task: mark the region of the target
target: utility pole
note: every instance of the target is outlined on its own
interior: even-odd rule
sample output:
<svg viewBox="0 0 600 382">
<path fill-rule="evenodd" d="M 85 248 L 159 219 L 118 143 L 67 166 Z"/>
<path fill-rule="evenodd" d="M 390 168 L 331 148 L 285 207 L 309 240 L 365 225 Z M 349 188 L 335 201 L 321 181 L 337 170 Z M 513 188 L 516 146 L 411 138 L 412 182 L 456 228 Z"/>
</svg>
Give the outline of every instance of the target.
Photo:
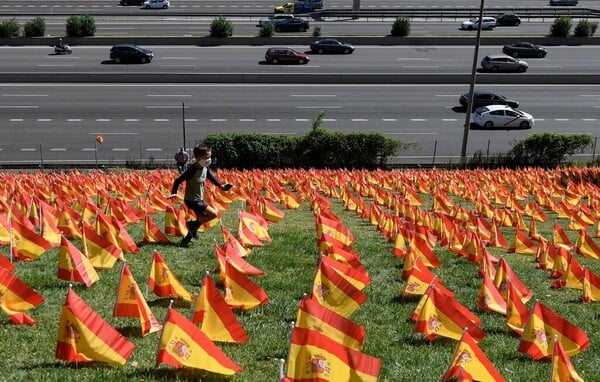
<svg viewBox="0 0 600 382">
<path fill-rule="evenodd" d="M 185 117 L 185 103 L 186 102 L 182 101 L 182 121 L 183 139 L 183 146 L 184 151 L 187 151 L 186 142 L 186 136 Z"/>
</svg>

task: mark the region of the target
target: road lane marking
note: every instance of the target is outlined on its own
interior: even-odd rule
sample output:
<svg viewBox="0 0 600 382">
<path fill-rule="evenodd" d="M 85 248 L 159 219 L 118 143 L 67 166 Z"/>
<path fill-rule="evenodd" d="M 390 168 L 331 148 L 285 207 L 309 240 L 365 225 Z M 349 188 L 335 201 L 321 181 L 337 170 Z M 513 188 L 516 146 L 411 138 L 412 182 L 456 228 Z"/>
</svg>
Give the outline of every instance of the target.
<svg viewBox="0 0 600 382">
<path fill-rule="evenodd" d="M 297 106 L 298 109 L 340 109 L 343 107 L 341 106 L 325 106 L 319 105 L 317 106 Z"/>
<path fill-rule="evenodd" d="M 335 94 L 291 94 L 290 97 L 305 97 L 309 98 L 324 97 L 337 97 L 337 95 Z"/>
<path fill-rule="evenodd" d="M 12 118 L 11 117 L 10 122 L 23 122 L 23 118 Z"/>
<path fill-rule="evenodd" d="M 193 95 L 189 94 L 148 94 L 145 96 L 150 97 L 162 97 L 190 97 Z"/>
<path fill-rule="evenodd" d="M 145 151 L 152 152 L 161 152 L 162 150 L 162 148 L 146 148 Z"/>
<path fill-rule="evenodd" d="M 169 119 L 162 119 L 158 118 L 153 120 L 156 122 L 168 122 L 171 120 Z"/>
<path fill-rule="evenodd" d="M 385 118 L 381 120 L 384 122 L 395 122 L 398 120 L 394 118 Z"/>
<path fill-rule="evenodd" d="M 67 122 L 80 122 L 83 120 L 81 119 L 67 119 Z"/>
<path fill-rule="evenodd" d="M 32 152 L 36 151 L 36 148 L 30 148 L 24 147 L 26 148 L 21 148 L 20 151 L 25 152 Z"/>
<path fill-rule="evenodd" d="M 360 118 L 352 118 L 351 121 L 354 122 L 368 122 L 368 119 Z"/>
<path fill-rule="evenodd" d="M 210 119 L 211 122 L 225 122 L 228 120 L 226 119 Z"/>
<path fill-rule="evenodd" d="M 267 122 L 279 122 L 282 120 L 278 118 L 269 118 L 268 117 Z"/>
<path fill-rule="evenodd" d="M 112 151 L 115 152 L 126 152 L 130 151 L 129 148 L 113 148 Z"/>
<path fill-rule="evenodd" d="M 412 118 L 411 117 L 410 121 L 417 122 L 424 122 L 428 121 L 428 119 Z"/>
<path fill-rule="evenodd" d="M 181 109 L 181 105 L 149 105 L 145 107 L 148 109 Z"/>
<path fill-rule="evenodd" d="M 36 120 L 38 121 L 36 122 L 51 122 L 52 120 L 53 119 L 45 118 L 40 118 Z"/>
<path fill-rule="evenodd" d="M 50 151 L 57 152 L 65 152 L 67 151 L 66 148 L 51 148 Z"/>
<path fill-rule="evenodd" d="M 126 122 L 139 122 L 139 119 L 129 118 L 124 120 Z"/>
<path fill-rule="evenodd" d="M 7 109 L 15 108 L 16 109 L 37 109 L 40 107 L 37 105 L 0 105 L 0 108 Z"/>
<path fill-rule="evenodd" d="M 104 118 L 100 118 L 95 120 L 98 122 L 109 122 L 112 120 Z"/>
<path fill-rule="evenodd" d="M 249 118 L 242 118 L 237 120 L 240 122 L 255 122 L 255 119 Z"/>
<path fill-rule="evenodd" d="M 46 94 L 2 94 L 3 97 L 47 97 L 50 95 Z"/>
</svg>

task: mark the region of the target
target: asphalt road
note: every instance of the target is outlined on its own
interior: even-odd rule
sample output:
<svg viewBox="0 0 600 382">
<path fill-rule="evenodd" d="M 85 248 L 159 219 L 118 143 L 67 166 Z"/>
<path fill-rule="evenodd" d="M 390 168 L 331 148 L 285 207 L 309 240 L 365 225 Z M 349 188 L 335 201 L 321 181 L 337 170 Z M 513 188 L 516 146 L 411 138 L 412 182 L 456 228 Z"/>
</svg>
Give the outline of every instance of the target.
<svg viewBox="0 0 600 382">
<path fill-rule="evenodd" d="M 184 122 L 188 147 L 207 134 L 234 132 L 299 135 L 309 132 L 313 120 L 324 111 L 326 129 L 344 132 L 378 132 L 395 139 L 418 144 L 418 148 L 402 151 L 394 161 L 407 164 L 431 164 L 435 159 L 436 163 L 459 162 L 465 112 L 458 107 L 458 96 L 469 89 L 467 85 L 308 85 L 293 85 L 139 84 L 1 84 L 0 139 L 0 164 L 19 162 L 24 163 L 57 162 L 89 163 L 121 163 L 126 160 L 170 160 L 176 149 L 182 145 Z M 518 85 L 498 85 L 482 87 L 496 90 L 521 102 L 521 109 L 534 115 L 536 122 L 531 130 L 470 130 L 469 135 L 468 156 L 479 150 L 492 154 L 508 150 L 512 141 L 522 139 L 535 132 L 555 132 L 599 135 L 600 86 Z M 102 145 L 94 143 L 96 135 L 103 135 L 105 140 Z M 593 153 L 583 155 L 588 159 Z"/>
</svg>

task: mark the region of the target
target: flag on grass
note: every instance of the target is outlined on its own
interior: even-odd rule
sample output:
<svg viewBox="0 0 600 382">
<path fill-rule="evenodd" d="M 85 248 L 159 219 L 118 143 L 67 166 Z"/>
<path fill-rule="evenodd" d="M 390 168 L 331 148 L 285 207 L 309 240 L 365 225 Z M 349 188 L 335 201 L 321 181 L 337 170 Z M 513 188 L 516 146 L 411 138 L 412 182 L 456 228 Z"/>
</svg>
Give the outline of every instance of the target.
<svg viewBox="0 0 600 382">
<path fill-rule="evenodd" d="M 584 303 L 589 303 L 592 301 L 600 301 L 600 276 L 599 276 L 592 272 L 588 268 L 584 268 L 583 290 L 582 299 Z"/>
<path fill-rule="evenodd" d="M 149 286 L 158 297 L 165 297 L 174 296 L 185 300 L 191 302 L 193 301 L 193 297 L 170 270 L 166 263 L 158 251 L 154 251 L 153 260 L 151 267 L 150 274 L 147 282 Z"/>
<path fill-rule="evenodd" d="M 116 302 L 113 311 L 113 317 L 139 317 L 143 336 L 160 330 L 162 326 L 158 321 L 150 309 L 138 285 L 130 271 L 126 263 L 123 263 L 121 274 L 117 290 Z"/>
<path fill-rule="evenodd" d="M 291 343 L 289 351 L 286 378 L 287 382 L 322 381 L 369 382 L 376 382 L 380 372 L 381 360 L 338 343 L 326 335 L 310 329 L 297 327 L 292 330 Z"/>
<path fill-rule="evenodd" d="M 35 325 L 35 321 L 24 312 L 44 302 L 44 297 L 39 294 L 32 288 L 18 277 L 2 267 L 0 267 L 0 306 L 3 310 L 15 324 Z"/>
<path fill-rule="evenodd" d="M 13 218 L 10 222 L 12 239 L 11 244 L 11 248 L 13 257 L 22 260 L 30 261 L 37 259 L 49 249 L 51 248 L 51 244 L 45 239 L 29 228 L 18 220 Z"/>
<path fill-rule="evenodd" d="M 83 252 L 90 260 L 95 269 L 112 269 L 112 268 L 118 259 L 124 260 L 122 249 L 114 245 L 104 237 L 97 234 L 91 227 L 86 224 L 83 224 L 83 239 L 82 237 Z"/>
<path fill-rule="evenodd" d="M 247 310 L 254 308 L 258 306 L 267 304 L 269 300 L 264 290 L 254 282 L 246 275 L 237 270 L 229 261 L 225 261 L 225 277 L 224 281 L 225 293 L 225 299 L 228 305 L 233 308 L 237 308 Z"/>
<path fill-rule="evenodd" d="M 563 346 L 567 355 L 572 356 L 584 350 L 590 346 L 588 337 L 583 330 L 573 324 L 538 301 L 537 300 L 531 311 L 528 323 L 525 327 L 519 344 L 518 351 L 522 353 L 528 354 L 535 360 L 550 359 L 552 355 L 553 344 L 555 334 Z"/>
<path fill-rule="evenodd" d="M 193 323 L 173 309 L 169 309 L 163 328 L 156 361 L 156 367 L 163 363 L 176 367 L 186 367 L 205 370 L 213 373 L 225 375 L 234 375 L 243 369 L 234 362 L 224 353 Z"/>
<path fill-rule="evenodd" d="M 355 350 L 361 350 L 366 334 L 365 329 L 361 326 L 312 300 L 307 296 L 303 296 L 300 302 L 295 324 L 298 327 L 315 330 L 327 336 L 333 340 L 343 345 Z"/>
<path fill-rule="evenodd" d="M 107 363 L 111 365 L 123 365 L 136 347 L 105 321 L 76 294 L 73 290 L 69 289 L 62 311 L 60 319 L 55 357 L 68 362 L 88 362 L 93 361 Z"/>
<path fill-rule="evenodd" d="M 588 233 L 583 229 L 581 229 L 575 245 L 575 252 L 579 254 L 589 258 L 600 259 L 600 248 L 594 241 Z"/>
<path fill-rule="evenodd" d="M 63 235 L 61 235 L 61 245 L 59 249 L 58 274 L 59 279 L 72 282 L 84 283 L 88 288 L 100 279 L 89 258 L 85 255 Z"/>
<path fill-rule="evenodd" d="M 153 221 L 150 216 L 146 213 L 144 220 L 144 236 L 142 241 L 145 243 L 155 243 L 168 244 L 172 242 L 169 239 L 160 229 Z"/>
<path fill-rule="evenodd" d="M 503 382 L 505 380 L 483 352 L 472 337 L 465 331 L 456 346 L 448 368 L 441 381 L 444 382 L 451 381 L 453 368 L 463 368 L 473 380 L 484 382 Z"/>
<path fill-rule="evenodd" d="M 230 307 L 221 294 L 207 272 L 201 287 L 191 322 L 201 325 L 201 331 L 209 338 L 214 341 L 242 343 L 248 341 L 248 336 L 238 321 Z"/>
<path fill-rule="evenodd" d="M 519 294 L 514 285 L 509 280 L 507 288 L 507 299 L 506 322 L 507 326 L 520 336 L 523 334 L 524 328 L 528 321 L 530 314 L 528 309 L 521 299 Z"/>
<path fill-rule="evenodd" d="M 502 297 L 506 300 L 507 294 L 507 287 L 508 279 L 513 284 L 523 302 L 525 303 L 530 300 L 533 294 L 520 280 L 509 265 L 504 258 L 499 259 L 499 263 L 494 280 L 494 284 L 500 293 Z"/>
<path fill-rule="evenodd" d="M 489 312 L 496 312 L 501 314 L 506 315 L 506 311 L 507 307 L 506 302 L 500 294 L 498 290 L 491 279 L 487 273 L 484 273 L 480 289 L 477 303 L 478 307 L 484 311 Z"/>
<path fill-rule="evenodd" d="M 583 382 L 584 380 L 579 376 L 571 362 L 569 357 L 566 353 L 560 341 L 559 342 L 555 337 L 553 350 L 551 370 L 551 382 Z"/>
</svg>

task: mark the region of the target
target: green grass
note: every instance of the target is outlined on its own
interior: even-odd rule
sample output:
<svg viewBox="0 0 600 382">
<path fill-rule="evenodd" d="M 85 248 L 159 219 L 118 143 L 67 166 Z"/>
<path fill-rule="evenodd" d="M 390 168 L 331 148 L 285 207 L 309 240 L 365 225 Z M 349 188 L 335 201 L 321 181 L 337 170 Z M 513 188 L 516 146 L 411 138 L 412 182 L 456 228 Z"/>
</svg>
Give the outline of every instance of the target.
<svg viewBox="0 0 600 382">
<path fill-rule="evenodd" d="M 60 313 L 69 284 L 56 278 L 58 249 L 51 249 L 35 262 L 17 263 L 15 273 L 46 298 L 45 303 L 27 312 L 38 322 L 35 327 L 13 325 L 6 317 L 0 317 L 0 381 L 96 381 L 100 380 L 123 381 L 174 380 L 191 381 L 227 379 L 194 370 L 177 370 L 165 365 L 154 371 L 154 366 L 160 332 L 141 337 L 138 319 L 112 318 L 112 312 L 121 265 L 117 263 L 113 269 L 100 271 L 100 280 L 89 289 L 75 284 L 74 289 L 95 311 L 137 346 L 124 367 L 112 367 L 99 364 L 68 364 L 54 357 Z M 279 372 L 278 359 L 287 357 L 290 324 L 295 318 L 298 302 L 303 293 L 310 293 L 316 262 L 316 235 L 313 213 L 304 201 L 298 210 L 285 210 L 286 216 L 278 223 L 270 224 L 269 231 L 273 241 L 253 250 L 247 261 L 266 272 L 264 276 L 252 279 L 265 290 L 270 300 L 268 305 L 244 312 L 236 311 L 237 318 L 250 336 L 246 344 L 217 344 L 226 354 L 243 367 L 244 371 L 228 379 L 233 381 L 276 381 Z M 350 318 L 365 327 L 367 334 L 363 351 L 382 360 L 380 381 L 437 381 L 446 369 L 456 342 L 448 339 L 439 338 L 430 343 L 414 332 L 414 324 L 410 319 L 418 299 L 400 299 L 402 260 L 393 256 L 391 243 L 373 226 L 353 212 L 345 211 L 341 200 L 331 199 L 333 210 L 356 237 L 355 248 L 369 272 L 372 282 L 364 291 L 369 299 Z M 502 375 L 509 381 L 542 381 L 550 379 L 550 362 L 533 362 L 517 350 L 519 340 L 504 323 L 504 315 L 479 312 L 476 303 L 481 280 L 477 275 L 477 266 L 439 246 L 434 251 L 442 261 L 442 267 L 432 270 L 455 295 L 459 301 L 478 315 L 487 334 L 480 346 Z M 581 304 L 579 290 L 551 290 L 549 272 L 537 269 L 532 256 L 509 254 L 503 249 L 491 248 L 492 255 L 505 257 L 513 269 L 539 300 L 584 330 L 591 340 L 591 348 L 571 358 L 575 368 L 586 381 L 599 381 L 600 352 L 600 311 L 598 303 Z M 155 315 L 161 323 L 166 315 L 169 300 L 156 297 L 146 287 L 153 251 L 157 249 L 173 272 L 192 294 L 196 295 L 207 270 L 216 281 L 214 247 L 214 240 L 222 243 L 221 231 L 216 227 L 201 235 L 201 240 L 184 249 L 171 245 L 142 245 L 140 254 L 126 254 L 127 263 Z M 237 228 L 237 210 L 242 204 L 236 200 L 223 215 L 223 222 L 233 233 Z M 543 236 L 550 239 L 555 216 L 550 213 L 548 222 L 538 224 L 538 229 Z M 176 300 L 174 307 L 186 317 L 191 317 L 194 305 Z M 133 238 L 139 243 L 143 236 L 143 224 L 127 227 Z M 578 261 L 600 274 L 600 261 L 578 257 Z M 510 243 L 514 236 L 514 228 L 503 228 L 504 235 Z M 160 228 L 165 226 L 159 213 L 152 218 Z M 421 195 L 426 201 L 424 208 L 430 207 L 430 197 Z M 7 255 L 9 247 L 1 247 L 0 251 Z M 471 209 L 472 204 L 462 201 L 463 206 Z M 575 233 L 567 231 L 575 243 Z"/>
</svg>

